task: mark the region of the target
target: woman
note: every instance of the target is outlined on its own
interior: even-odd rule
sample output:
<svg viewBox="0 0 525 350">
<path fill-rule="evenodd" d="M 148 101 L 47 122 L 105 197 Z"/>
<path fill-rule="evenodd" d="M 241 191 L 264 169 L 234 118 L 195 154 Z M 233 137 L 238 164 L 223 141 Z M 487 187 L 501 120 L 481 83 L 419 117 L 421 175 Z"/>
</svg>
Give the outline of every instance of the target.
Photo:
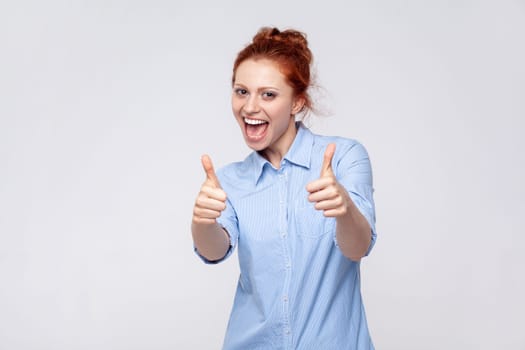
<svg viewBox="0 0 525 350">
<path fill-rule="evenodd" d="M 309 131 L 296 116 L 303 116 L 313 108 L 309 93 L 312 56 L 304 34 L 294 30 L 279 31 L 275 28 L 262 28 L 238 55 L 234 63 L 232 82 L 232 109 L 247 145 L 254 151 L 244 161 L 231 164 L 215 172 L 210 158 L 206 154 L 201 158 L 206 177 L 195 203 L 192 221 L 192 232 L 196 253 L 207 263 L 217 263 L 228 257 L 237 246 L 241 273 L 224 343 L 224 349 L 373 349 L 360 292 L 360 259 L 368 254 L 376 238 L 371 167 L 367 153 L 363 146 L 354 140 L 316 135 Z"/>
</svg>

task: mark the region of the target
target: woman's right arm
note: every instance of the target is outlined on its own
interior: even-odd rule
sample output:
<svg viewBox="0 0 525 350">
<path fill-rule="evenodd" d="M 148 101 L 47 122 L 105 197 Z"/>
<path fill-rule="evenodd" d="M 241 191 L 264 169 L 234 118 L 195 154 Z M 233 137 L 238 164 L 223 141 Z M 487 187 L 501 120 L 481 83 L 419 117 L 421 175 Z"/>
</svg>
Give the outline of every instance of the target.
<svg viewBox="0 0 525 350">
<path fill-rule="evenodd" d="M 206 179 L 201 187 L 200 191 L 195 202 L 193 213 L 191 229 L 194 244 L 197 250 L 202 256 L 211 261 L 215 261 L 219 260 L 225 256 L 230 246 L 230 242 L 229 235 L 222 226 L 218 224 L 216 220 L 221 214 L 226 207 L 226 194 L 222 188 L 216 175 L 210 158 L 205 154 L 201 160 L 204 169 L 206 173 Z"/>
</svg>

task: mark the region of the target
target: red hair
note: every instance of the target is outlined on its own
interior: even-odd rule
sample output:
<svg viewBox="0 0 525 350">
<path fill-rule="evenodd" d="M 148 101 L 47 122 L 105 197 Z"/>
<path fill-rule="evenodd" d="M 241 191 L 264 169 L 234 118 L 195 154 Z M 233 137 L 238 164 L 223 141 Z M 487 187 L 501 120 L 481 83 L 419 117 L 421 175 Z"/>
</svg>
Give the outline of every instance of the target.
<svg viewBox="0 0 525 350">
<path fill-rule="evenodd" d="M 232 84 L 234 83 L 236 71 L 239 65 L 244 61 L 248 59 L 268 59 L 278 64 L 281 72 L 286 78 L 288 83 L 292 88 L 296 97 L 300 97 L 304 99 L 303 111 L 312 109 L 312 100 L 307 91 L 311 83 L 311 75 L 310 68 L 313 58 L 312 54 L 308 46 L 308 42 L 304 33 L 291 29 L 281 31 L 276 28 L 262 27 L 253 38 L 251 43 L 239 52 L 233 66 Z"/>
</svg>

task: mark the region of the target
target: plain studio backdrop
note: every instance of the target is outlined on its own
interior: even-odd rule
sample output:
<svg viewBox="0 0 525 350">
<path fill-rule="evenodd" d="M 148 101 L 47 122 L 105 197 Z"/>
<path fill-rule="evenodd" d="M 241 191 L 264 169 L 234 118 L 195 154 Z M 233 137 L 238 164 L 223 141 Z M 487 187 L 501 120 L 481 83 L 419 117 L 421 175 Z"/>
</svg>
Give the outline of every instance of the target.
<svg viewBox="0 0 525 350">
<path fill-rule="evenodd" d="M 525 349 L 525 243 L 523 221 L 525 213 L 525 5 L 524 1 L 395 1 L 252 2 L 210 1 L 1 1 L 0 6 L 0 349 L 220 349 L 239 273 L 236 255 L 221 265 L 206 266 L 193 254 L 190 227 L 193 203 L 204 177 L 199 156 L 209 153 L 217 168 L 249 154 L 230 109 L 231 67 L 236 54 L 261 26 L 294 27 L 307 33 L 314 55 L 318 89 L 315 97 L 325 116 L 310 120 L 313 131 L 359 139 L 369 150 L 374 172 L 378 241 L 371 255 L 362 261 L 362 287 L 370 330 L 377 349 Z"/>
</svg>

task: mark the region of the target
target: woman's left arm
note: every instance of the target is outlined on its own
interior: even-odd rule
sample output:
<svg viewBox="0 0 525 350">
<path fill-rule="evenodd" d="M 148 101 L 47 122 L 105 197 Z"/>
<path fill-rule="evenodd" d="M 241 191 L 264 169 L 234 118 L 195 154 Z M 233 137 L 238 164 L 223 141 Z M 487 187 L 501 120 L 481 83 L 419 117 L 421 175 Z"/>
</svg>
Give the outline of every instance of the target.
<svg viewBox="0 0 525 350">
<path fill-rule="evenodd" d="M 307 184 L 307 190 L 310 194 L 308 200 L 314 203 L 317 210 L 322 210 L 326 217 L 332 217 L 336 218 L 336 236 L 337 242 L 343 255 L 354 261 L 358 261 L 367 254 L 372 238 L 372 230 L 368 221 L 353 201 L 345 187 L 338 182 L 336 177 L 332 168 L 332 160 L 336 146 L 332 143 L 327 146 L 324 157 L 320 178 Z"/>
</svg>

